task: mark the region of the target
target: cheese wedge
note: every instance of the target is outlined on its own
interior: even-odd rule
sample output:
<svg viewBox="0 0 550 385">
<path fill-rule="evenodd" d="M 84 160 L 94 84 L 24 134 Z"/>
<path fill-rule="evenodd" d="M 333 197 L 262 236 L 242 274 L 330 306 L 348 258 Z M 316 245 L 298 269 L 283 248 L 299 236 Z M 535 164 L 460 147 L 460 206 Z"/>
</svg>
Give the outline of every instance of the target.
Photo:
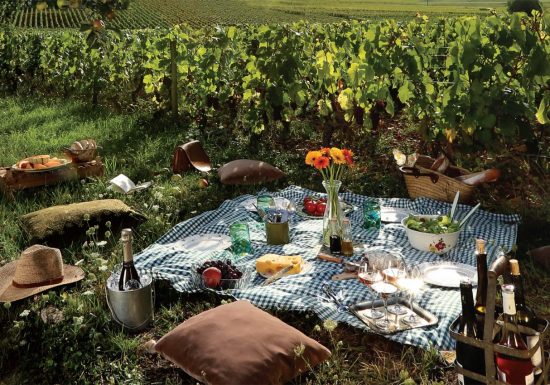
<svg viewBox="0 0 550 385">
<path fill-rule="evenodd" d="M 259 274 L 266 276 L 271 276 L 288 266 L 293 265 L 292 269 L 288 271 L 285 275 L 297 274 L 301 272 L 304 262 L 301 256 L 283 256 L 275 254 L 266 254 L 256 260 L 256 269 Z"/>
</svg>

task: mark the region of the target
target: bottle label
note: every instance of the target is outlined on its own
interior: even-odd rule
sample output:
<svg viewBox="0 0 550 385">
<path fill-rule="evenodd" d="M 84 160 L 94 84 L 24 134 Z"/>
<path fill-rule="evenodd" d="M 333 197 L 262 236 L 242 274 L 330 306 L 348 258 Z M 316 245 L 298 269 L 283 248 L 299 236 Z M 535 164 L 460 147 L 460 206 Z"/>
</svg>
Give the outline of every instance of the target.
<svg viewBox="0 0 550 385">
<path fill-rule="evenodd" d="M 534 372 L 532 372 L 527 376 L 525 378 L 525 385 L 534 385 Z"/>
<path fill-rule="evenodd" d="M 503 290 L 502 292 L 503 302 L 503 309 L 505 314 L 511 315 L 515 315 L 516 313 L 516 308 L 515 303 L 514 292 L 513 291 L 509 292 Z"/>
<path fill-rule="evenodd" d="M 533 366 L 540 368 L 540 367 L 542 363 L 542 353 L 540 347 L 539 347 L 531 359 Z M 535 346 L 539 340 L 539 335 L 536 335 L 532 336 L 527 336 L 527 344 L 529 348 L 531 348 Z"/>
</svg>

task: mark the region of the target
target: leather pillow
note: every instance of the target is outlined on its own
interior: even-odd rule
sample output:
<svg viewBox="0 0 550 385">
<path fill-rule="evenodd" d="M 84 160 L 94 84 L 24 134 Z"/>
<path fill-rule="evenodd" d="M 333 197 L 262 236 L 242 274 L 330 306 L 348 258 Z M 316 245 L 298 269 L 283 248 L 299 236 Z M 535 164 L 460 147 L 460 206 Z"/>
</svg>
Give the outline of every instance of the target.
<svg viewBox="0 0 550 385">
<path fill-rule="evenodd" d="M 225 184 L 252 184 L 272 181 L 280 178 L 285 175 L 280 169 L 265 162 L 254 160 L 241 159 L 232 161 L 224 165 L 218 170 L 218 174 L 222 183 Z"/>
<path fill-rule="evenodd" d="M 73 241 L 83 241 L 86 237 L 86 230 L 95 225 L 99 226 L 97 235 L 100 239 L 107 229 L 115 234 L 125 227 L 135 227 L 146 219 L 143 215 L 137 212 L 118 199 L 105 199 L 50 207 L 21 216 L 22 228 L 30 235 L 32 243 L 43 243 L 48 245 L 61 247 L 69 244 Z M 104 223 L 111 221 L 111 226 L 107 228 Z"/>
<path fill-rule="evenodd" d="M 305 335 L 296 329 L 245 301 L 238 301 L 206 311 L 187 320 L 168 333 L 156 343 L 155 350 L 171 361 L 197 380 L 209 385 L 278 385 L 283 384 L 303 372 L 327 359 L 330 355 L 330 351 L 319 343 Z M 300 357 L 294 351 L 303 345 L 305 349 Z"/>
</svg>

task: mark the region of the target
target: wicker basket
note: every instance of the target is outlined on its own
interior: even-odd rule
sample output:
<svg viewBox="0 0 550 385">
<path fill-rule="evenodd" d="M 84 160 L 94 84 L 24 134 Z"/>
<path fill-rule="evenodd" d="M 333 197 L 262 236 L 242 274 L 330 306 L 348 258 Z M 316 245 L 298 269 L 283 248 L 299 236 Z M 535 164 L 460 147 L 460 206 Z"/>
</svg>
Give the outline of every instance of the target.
<svg viewBox="0 0 550 385">
<path fill-rule="evenodd" d="M 472 200 L 475 187 L 464 183 L 454 178 L 461 175 L 469 174 L 470 172 L 464 169 L 454 166 L 450 166 L 446 172 L 448 176 L 430 169 L 435 159 L 427 156 L 419 156 L 417 161 L 414 167 L 401 167 L 400 169 L 404 177 L 408 192 L 411 198 L 425 197 L 448 202 L 452 202 L 455 196 L 457 191 L 460 191 L 460 197 L 459 202 L 463 203 L 467 203 Z"/>
</svg>

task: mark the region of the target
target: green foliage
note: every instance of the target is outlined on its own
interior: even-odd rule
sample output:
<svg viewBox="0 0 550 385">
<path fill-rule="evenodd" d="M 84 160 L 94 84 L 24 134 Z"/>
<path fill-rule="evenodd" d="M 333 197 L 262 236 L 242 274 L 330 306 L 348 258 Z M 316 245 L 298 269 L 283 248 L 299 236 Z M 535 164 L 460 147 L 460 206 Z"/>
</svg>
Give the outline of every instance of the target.
<svg viewBox="0 0 550 385">
<path fill-rule="evenodd" d="M 507 5 L 508 7 L 508 11 L 512 13 L 517 12 L 523 12 L 529 14 L 527 15 L 532 15 L 533 11 L 542 12 L 543 10 L 542 3 L 538 0 L 509 0 Z"/>
<path fill-rule="evenodd" d="M 541 135 L 547 122 L 548 98 L 544 96 L 550 76 L 550 41 L 548 19 L 514 14 L 510 16 L 465 17 L 430 20 L 424 15 L 405 23 L 388 20 L 375 23 L 356 22 L 322 25 L 303 23 L 288 25 L 233 26 L 199 29 L 179 25 L 167 32 L 159 30 L 111 35 L 98 50 L 88 51 L 81 35 L 56 32 L 47 34 L 22 32 L 9 29 L 0 32 L 0 77 L 7 86 L 85 97 L 92 94 L 93 101 L 126 106 L 146 102 L 158 109 L 169 107 L 169 89 L 172 82 L 170 68 L 170 41 L 175 41 L 180 112 L 203 132 L 228 138 L 237 135 L 252 137 L 276 132 L 284 140 L 292 122 L 306 122 L 323 134 L 324 142 L 328 144 L 336 131 L 346 132 L 349 139 L 362 137 L 375 127 L 380 113 L 393 115 L 402 109 L 421 124 L 426 137 L 443 143 L 450 142 L 467 150 L 497 149 L 518 141 L 533 141 Z"/>
</svg>

